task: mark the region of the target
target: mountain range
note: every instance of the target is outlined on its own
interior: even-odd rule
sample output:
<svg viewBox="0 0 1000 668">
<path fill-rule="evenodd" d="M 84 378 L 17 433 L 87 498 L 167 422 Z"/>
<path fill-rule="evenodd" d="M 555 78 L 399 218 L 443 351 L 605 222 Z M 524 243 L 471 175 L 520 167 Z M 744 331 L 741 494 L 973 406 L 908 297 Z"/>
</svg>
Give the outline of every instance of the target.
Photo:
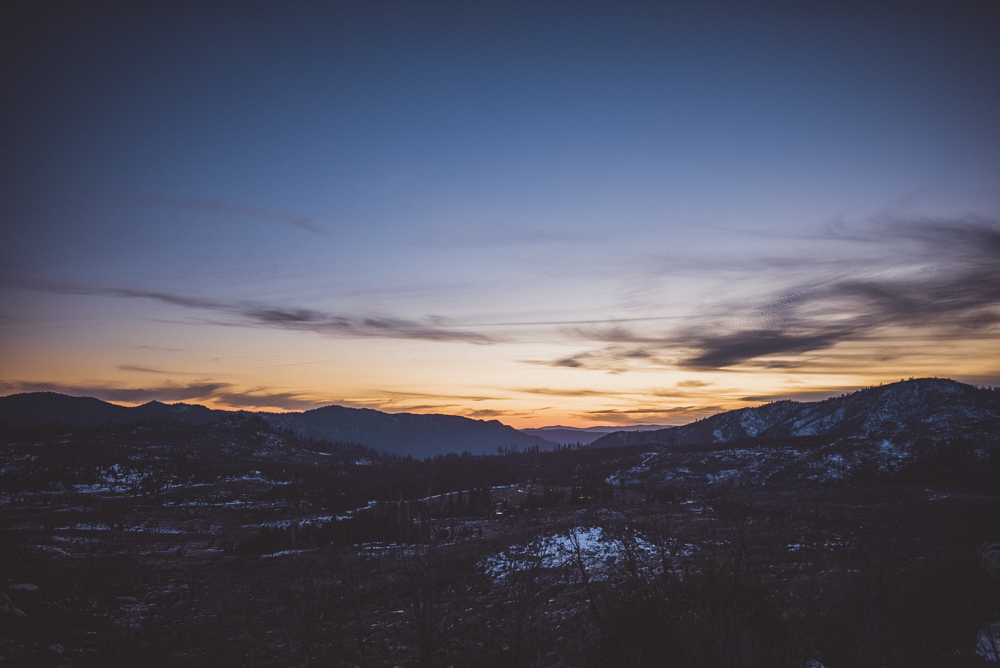
<svg viewBox="0 0 1000 668">
<path fill-rule="evenodd" d="M 793 436 L 876 436 L 915 431 L 941 431 L 978 424 L 985 428 L 1000 429 L 1000 390 L 981 388 L 947 379 L 923 378 L 863 389 L 852 393 L 815 402 L 779 401 L 759 406 L 720 413 L 687 425 L 656 430 L 635 432 L 617 431 L 595 440 L 590 447 L 596 448 L 652 444 L 684 446 L 733 442 L 753 438 L 777 438 Z"/>
<path fill-rule="evenodd" d="M 557 444 L 541 437 L 521 432 L 496 420 L 485 421 L 450 415 L 420 414 L 391 414 L 369 409 L 358 409 L 332 405 L 303 412 L 281 413 L 257 413 L 278 429 L 294 431 L 298 436 L 334 442 L 360 443 L 372 448 L 422 458 L 448 453 L 496 454 L 499 449 L 523 451 L 537 446 L 544 450 L 553 449 Z M 106 424 L 127 424 L 142 420 L 170 419 L 193 424 L 203 424 L 229 415 L 233 412 L 180 403 L 168 404 L 154 401 L 135 407 L 124 407 L 90 397 L 75 397 L 49 392 L 36 392 L 0 397 L 0 426 L 23 427 L 49 424 L 79 427 L 91 427 Z"/>
<path fill-rule="evenodd" d="M 527 434 L 496 420 L 477 420 L 459 416 L 436 414 L 386 413 L 371 409 L 361 409 L 333 405 L 298 413 L 258 413 L 277 429 L 291 429 L 301 436 L 344 442 L 357 442 L 372 448 L 423 458 L 450 452 L 469 452 L 474 455 L 496 454 L 499 448 L 525 450 L 535 447 L 545 450 L 554 449 L 555 443 L 540 437 Z"/>
<path fill-rule="evenodd" d="M 478 420 L 452 415 L 391 413 L 332 405 L 303 412 L 257 413 L 277 429 L 290 430 L 300 437 L 334 442 L 359 443 L 375 449 L 423 458 L 448 453 L 492 454 L 502 450 L 554 449 L 557 443 L 579 443 L 592 448 L 651 444 L 685 446 L 734 442 L 754 438 L 777 438 L 793 436 L 875 436 L 918 431 L 940 431 L 979 424 L 988 429 L 1000 429 L 1000 390 L 986 389 L 945 379 L 924 378 L 868 388 L 818 402 L 782 401 L 721 413 L 684 426 L 613 431 L 608 427 L 585 428 L 555 427 L 520 431 L 495 420 Z M 73 397 L 50 392 L 37 392 L 0 397 L 0 426 L 19 427 L 49 424 L 82 427 L 168 419 L 200 425 L 234 413 L 191 404 L 166 404 L 154 401 L 137 407 L 125 407 L 88 397 Z"/>
<path fill-rule="evenodd" d="M 547 439 L 562 444 L 576 444 L 587 445 L 607 434 L 618 431 L 655 430 L 666 428 L 666 425 L 633 425 L 628 427 L 600 426 L 581 428 L 562 426 L 552 426 L 537 428 L 529 428 L 521 429 L 522 432 Z"/>
</svg>

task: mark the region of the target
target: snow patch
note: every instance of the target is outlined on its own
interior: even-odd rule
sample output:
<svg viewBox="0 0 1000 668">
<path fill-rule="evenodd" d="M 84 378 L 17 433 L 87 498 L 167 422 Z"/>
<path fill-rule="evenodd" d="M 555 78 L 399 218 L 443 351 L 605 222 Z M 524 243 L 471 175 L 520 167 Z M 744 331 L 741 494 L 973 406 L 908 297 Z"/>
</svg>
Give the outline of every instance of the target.
<svg viewBox="0 0 1000 668">
<path fill-rule="evenodd" d="M 535 569 L 558 570 L 585 568 L 592 579 L 605 579 L 607 569 L 628 556 L 643 560 L 655 557 L 659 554 L 654 545 L 636 536 L 625 538 L 612 536 L 601 527 L 580 527 L 538 538 L 525 544 L 512 546 L 494 556 L 482 560 L 478 565 L 496 580 L 500 581 L 515 573 Z M 673 549 L 676 556 L 689 556 L 696 548 L 691 545 L 678 545 L 674 542 Z"/>
</svg>

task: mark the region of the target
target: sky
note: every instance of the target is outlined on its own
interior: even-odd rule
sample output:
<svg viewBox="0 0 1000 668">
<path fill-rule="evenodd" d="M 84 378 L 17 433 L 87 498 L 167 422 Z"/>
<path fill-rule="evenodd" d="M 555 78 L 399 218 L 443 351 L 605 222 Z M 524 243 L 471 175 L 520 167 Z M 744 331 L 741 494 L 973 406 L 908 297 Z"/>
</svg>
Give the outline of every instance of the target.
<svg viewBox="0 0 1000 668">
<path fill-rule="evenodd" d="M 1000 383 L 1000 8 L 995 2 L 540 2 L 4 3 L 0 34 L 0 394 L 52 390 L 133 405 L 152 400 L 234 409 L 305 410 L 329 404 L 496 419 L 517 427 L 686 423 L 714 413 L 780 399 L 814 400 L 901 378 L 939 376 L 987 386 Z"/>
</svg>

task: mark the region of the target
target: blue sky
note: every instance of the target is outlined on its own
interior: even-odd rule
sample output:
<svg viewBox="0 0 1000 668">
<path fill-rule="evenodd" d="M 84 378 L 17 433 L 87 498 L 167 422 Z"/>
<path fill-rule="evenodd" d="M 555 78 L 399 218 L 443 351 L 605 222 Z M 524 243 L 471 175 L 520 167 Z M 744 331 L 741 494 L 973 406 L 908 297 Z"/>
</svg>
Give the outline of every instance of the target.
<svg viewBox="0 0 1000 668">
<path fill-rule="evenodd" d="M 992 3 L 410 3 L 105 4 L 14 3 L 4 29 L 4 121 L 0 130 L 0 279 L 0 391 L 50 389 L 122 401 L 179 400 L 229 407 L 300 409 L 330 403 L 494 417 L 516 425 L 675 422 L 773 397 L 810 398 L 900 377 L 938 375 L 991 384 L 1000 378 L 996 270 L 1000 268 L 1000 16 Z"/>
</svg>

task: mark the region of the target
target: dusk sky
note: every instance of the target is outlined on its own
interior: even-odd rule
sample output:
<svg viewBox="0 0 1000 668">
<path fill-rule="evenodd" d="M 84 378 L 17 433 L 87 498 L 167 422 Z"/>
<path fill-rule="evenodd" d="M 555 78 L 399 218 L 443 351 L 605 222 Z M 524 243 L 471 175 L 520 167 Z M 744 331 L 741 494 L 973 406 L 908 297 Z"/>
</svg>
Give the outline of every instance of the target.
<svg viewBox="0 0 1000 668">
<path fill-rule="evenodd" d="M 154 400 L 262 410 L 302 410 L 329 404 L 496 419 L 515 426 L 685 423 L 713 413 L 781 398 L 812 400 L 899 378 L 935 376 L 1000 385 L 1000 4 L 984 2 L 668 2 L 4 3 L 0 36 L 0 394 L 48 390 L 130 404 Z"/>
</svg>

